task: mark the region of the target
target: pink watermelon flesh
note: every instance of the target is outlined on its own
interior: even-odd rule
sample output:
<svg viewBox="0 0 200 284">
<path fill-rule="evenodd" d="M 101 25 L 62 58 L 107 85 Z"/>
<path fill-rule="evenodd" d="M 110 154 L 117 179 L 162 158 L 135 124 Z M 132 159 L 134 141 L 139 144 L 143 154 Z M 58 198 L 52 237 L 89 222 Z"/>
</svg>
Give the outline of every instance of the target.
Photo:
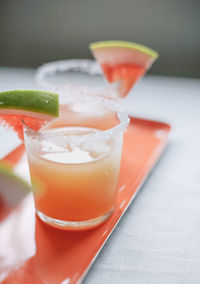
<svg viewBox="0 0 200 284">
<path fill-rule="evenodd" d="M 118 88 L 117 90 L 121 97 L 125 97 L 129 92 L 132 88 L 135 83 L 143 76 L 146 71 L 146 69 L 142 67 L 132 64 L 119 64 L 114 66 L 110 66 L 102 63 L 101 67 L 109 83 L 113 83 L 118 82 Z"/>
<path fill-rule="evenodd" d="M 118 83 L 118 88 L 117 90 L 120 96 L 121 97 L 125 97 L 129 92 L 133 86 L 145 73 L 151 66 L 155 60 L 152 56 L 148 54 L 135 49 L 123 47 L 104 47 L 98 48 L 92 50 L 93 54 L 95 58 L 99 63 L 102 69 L 105 76 L 109 83 Z"/>
<path fill-rule="evenodd" d="M 0 114 L 0 125 L 2 125 L 15 131 L 17 134 L 20 140 L 24 140 L 23 133 L 23 128 L 22 119 L 26 125 L 37 131 L 46 123 L 46 120 L 39 118 L 23 115 L 18 115 L 4 114 Z"/>
</svg>

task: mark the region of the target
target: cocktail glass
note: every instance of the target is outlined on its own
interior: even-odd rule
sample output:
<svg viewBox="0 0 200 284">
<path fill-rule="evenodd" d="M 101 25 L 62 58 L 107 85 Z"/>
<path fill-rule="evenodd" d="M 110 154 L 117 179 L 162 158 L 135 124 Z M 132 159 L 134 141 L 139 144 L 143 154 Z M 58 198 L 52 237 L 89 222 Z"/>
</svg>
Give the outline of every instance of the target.
<svg viewBox="0 0 200 284">
<path fill-rule="evenodd" d="M 105 221 L 114 212 L 117 193 L 117 187 L 122 149 L 123 138 L 123 134 L 129 123 L 129 119 L 127 114 L 120 112 L 118 105 L 113 101 L 101 97 L 95 96 L 78 94 L 76 92 L 71 96 L 61 96 L 60 116 L 41 130 L 37 132 L 29 128 L 25 124 L 24 129 L 25 143 L 29 164 L 31 179 L 33 184 L 39 184 L 39 190 L 34 193 L 35 204 L 37 215 L 45 222 L 53 226 L 65 229 L 78 230 L 93 227 L 98 225 Z M 74 93 L 74 87 L 70 92 Z"/>
<path fill-rule="evenodd" d="M 119 99 L 119 96 L 115 90 L 115 86 L 108 84 L 103 75 L 100 67 L 97 62 L 93 60 L 83 59 L 73 59 L 69 60 L 63 60 L 52 62 L 47 63 L 41 66 L 37 69 L 36 76 L 36 80 L 39 86 L 47 90 L 55 92 L 65 92 L 66 95 L 70 93 L 72 88 L 74 88 L 74 91 L 79 89 L 76 87 L 81 87 L 82 95 L 87 95 L 89 90 L 90 94 L 94 96 L 105 96 L 110 99 L 115 100 Z"/>
</svg>

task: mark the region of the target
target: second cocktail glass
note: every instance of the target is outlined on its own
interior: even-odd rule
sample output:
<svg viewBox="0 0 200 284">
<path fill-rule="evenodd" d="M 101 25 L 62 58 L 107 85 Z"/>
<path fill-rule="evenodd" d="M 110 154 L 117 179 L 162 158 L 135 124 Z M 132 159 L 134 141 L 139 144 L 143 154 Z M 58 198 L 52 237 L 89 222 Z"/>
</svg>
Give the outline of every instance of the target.
<svg viewBox="0 0 200 284">
<path fill-rule="evenodd" d="M 36 80 L 39 86 L 47 90 L 55 92 L 59 92 L 65 93 L 66 96 L 71 94 L 71 90 L 73 89 L 73 92 L 79 92 L 78 88 L 81 88 L 82 95 L 87 95 L 89 91 L 89 93 L 94 96 L 103 96 L 113 100 L 117 100 L 120 98 L 115 89 L 115 85 L 111 85 L 107 83 L 103 76 L 101 69 L 98 64 L 93 60 L 81 59 L 73 59 L 69 60 L 64 60 L 52 62 L 47 63 L 39 67 L 36 73 Z"/>
</svg>

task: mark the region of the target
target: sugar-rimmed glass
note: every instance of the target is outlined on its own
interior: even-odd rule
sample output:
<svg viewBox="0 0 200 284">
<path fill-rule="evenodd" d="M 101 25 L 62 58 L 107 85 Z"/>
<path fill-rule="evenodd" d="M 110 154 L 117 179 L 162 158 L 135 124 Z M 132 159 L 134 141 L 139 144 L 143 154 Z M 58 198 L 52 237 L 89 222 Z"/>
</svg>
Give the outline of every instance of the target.
<svg viewBox="0 0 200 284">
<path fill-rule="evenodd" d="M 36 80 L 39 86 L 47 90 L 58 92 L 63 92 L 68 93 L 71 88 L 77 89 L 79 86 L 82 90 L 82 95 L 87 95 L 89 91 L 91 95 L 105 96 L 105 95 L 109 98 L 115 100 L 119 99 L 119 97 L 115 90 L 115 85 L 108 84 L 103 75 L 100 67 L 97 62 L 93 60 L 83 59 L 73 59 L 69 60 L 62 60 L 48 63 L 44 64 L 37 69 L 36 76 Z"/>
<path fill-rule="evenodd" d="M 121 112 L 118 105 L 113 101 L 100 97 L 78 94 L 76 91 L 74 95 L 68 96 L 61 96 L 60 116 L 41 130 L 37 132 L 25 126 L 24 128 L 26 152 L 27 152 L 31 177 L 33 182 L 39 179 L 40 190 L 34 193 L 36 211 L 39 217 L 45 222 L 57 227 L 65 229 L 83 229 L 96 226 L 105 221 L 114 211 L 117 193 L 117 186 L 122 149 L 123 134 L 129 122 L 127 114 Z"/>
</svg>

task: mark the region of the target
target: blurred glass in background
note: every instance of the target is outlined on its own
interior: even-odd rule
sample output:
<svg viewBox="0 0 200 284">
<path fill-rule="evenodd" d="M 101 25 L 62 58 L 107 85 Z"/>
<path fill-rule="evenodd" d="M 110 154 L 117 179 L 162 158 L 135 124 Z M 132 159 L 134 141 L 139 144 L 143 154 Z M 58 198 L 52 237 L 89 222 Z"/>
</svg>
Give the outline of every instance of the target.
<svg viewBox="0 0 200 284">
<path fill-rule="evenodd" d="M 0 0 L 0 66 L 31 67 L 35 67 L 47 62 L 61 59 L 80 58 L 92 58 L 88 46 L 90 42 L 102 40 L 125 40 L 137 42 L 148 46 L 158 51 L 160 55 L 159 59 L 154 65 L 149 73 L 171 76 L 200 77 L 200 35 L 199 31 L 200 21 L 200 0 L 170 0 L 166 1 L 162 0 L 78 0 L 64 0 L 60 1 L 50 0 Z"/>
</svg>

